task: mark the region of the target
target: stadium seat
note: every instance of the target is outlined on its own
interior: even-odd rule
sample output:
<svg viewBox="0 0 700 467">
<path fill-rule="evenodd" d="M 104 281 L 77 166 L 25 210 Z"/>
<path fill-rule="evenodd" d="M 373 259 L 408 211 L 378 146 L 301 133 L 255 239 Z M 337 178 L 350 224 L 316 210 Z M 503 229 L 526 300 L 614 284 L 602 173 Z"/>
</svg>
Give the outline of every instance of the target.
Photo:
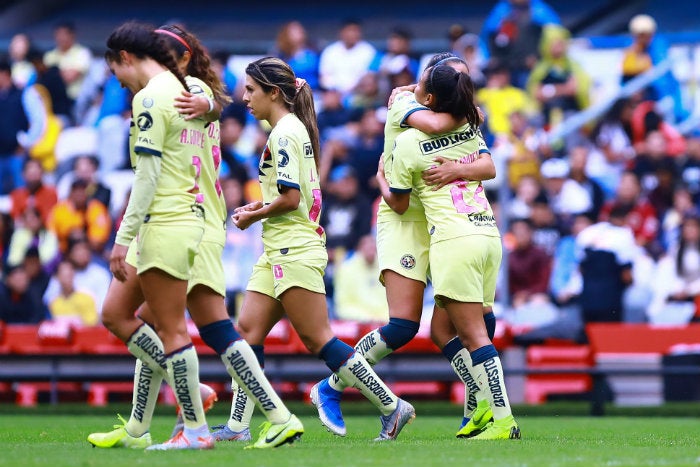
<svg viewBox="0 0 700 467">
<path fill-rule="evenodd" d="M 591 351 L 589 346 L 554 341 L 543 345 L 534 345 L 529 347 L 526 354 L 527 366 L 529 370 L 537 369 L 548 370 L 589 370 L 593 364 Z M 525 383 L 525 402 L 529 404 L 540 404 L 546 402 L 548 397 L 553 394 L 580 394 L 588 392 L 592 389 L 592 379 L 589 374 L 555 373 L 547 374 L 528 374 Z"/>
<path fill-rule="evenodd" d="M 9 353 L 20 354 L 70 354 L 78 352 L 73 345 L 73 338 L 72 331 L 68 328 L 61 326 L 56 326 L 50 322 L 46 322 L 41 325 L 31 324 L 17 324 L 7 325 L 4 332 L 4 343 Z"/>
<path fill-rule="evenodd" d="M 301 341 L 291 325 L 286 319 L 282 319 L 274 325 L 270 332 L 267 336 L 264 343 L 266 354 L 285 354 L 296 353 L 302 351 L 308 352 L 301 342 Z"/>
<path fill-rule="evenodd" d="M 76 348 L 79 353 L 90 354 L 107 354 L 126 355 L 130 354 L 125 344 L 110 332 L 103 325 L 95 325 L 97 326 L 81 327 L 73 329 L 73 341 Z"/>
</svg>

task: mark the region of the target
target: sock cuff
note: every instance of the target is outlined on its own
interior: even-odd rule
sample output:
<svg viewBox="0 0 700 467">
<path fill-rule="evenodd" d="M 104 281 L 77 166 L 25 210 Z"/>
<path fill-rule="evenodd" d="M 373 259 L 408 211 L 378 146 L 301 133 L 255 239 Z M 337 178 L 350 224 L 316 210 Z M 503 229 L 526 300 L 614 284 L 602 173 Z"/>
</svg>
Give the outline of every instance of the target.
<svg viewBox="0 0 700 467">
<path fill-rule="evenodd" d="M 389 323 L 379 328 L 378 331 L 384 341 L 389 349 L 396 350 L 409 342 L 417 333 L 421 324 L 415 321 L 399 318 L 390 318 Z"/>
<path fill-rule="evenodd" d="M 490 312 L 483 315 L 483 317 L 488 336 L 491 341 L 493 341 L 495 333 L 496 323 L 496 318 L 494 312 Z"/>
<path fill-rule="evenodd" d="M 217 321 L 201 327 L 199 330 L 200 336 L 206 345 L 207 345 L 220 355 L 223 354 L 230 345 L 241 338 L 240 334 L 234 329 L 232 322 L 228 319 Z"/>
<path fill-rule="evenodd" d="M 472 365 L 475 366 L 484 362 L 490 359 L 498 356 L 498 352 L 492 344 L 490 344 L 479 348 L 470 353 L 472 360 Z"/>
<path fill-rule="evenodd" d="M 441 351 L 448 361 L 452 362 L 456 354 L 463 348 L 464 348 L 458 336 L 456 336 L 445 344 Z"/>
<path fill-rule="evenodd" d="M 333 337 L 324 345 L 319 353 L 319 358 L 323 360 L 331 371 L 336 372 L 340 369 L 355 352 L 354 348 L 350 346 L 336 337 Z"/>
</svg>

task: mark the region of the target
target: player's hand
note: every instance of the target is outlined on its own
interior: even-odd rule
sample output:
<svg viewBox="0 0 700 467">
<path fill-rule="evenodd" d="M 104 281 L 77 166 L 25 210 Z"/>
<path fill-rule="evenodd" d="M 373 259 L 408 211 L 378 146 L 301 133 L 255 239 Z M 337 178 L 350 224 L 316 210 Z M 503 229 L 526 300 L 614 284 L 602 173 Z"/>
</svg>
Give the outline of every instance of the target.
<svg viewBox="0 0 700 467">
<path fill-rule="evenodd" d="M 125 258 L 129 247 L 123 245 L 115 244 L 111 251 L 109 263 L 110 270 L 115 278 L 116 279 L 121 282 L 125 282 L 127 278 L 127 266 L 125 260 Z"/>
<path fill-rule="evenodd" d="M 234 225 L 241 230 L 245 230 L 246 229 L 255 222 L 255 219 L 252 211 L 241 210 L 241 211 L 236 212 L 230 217 Z"/>
<path fill-rule="evenodd" d="M 174 105 L 178 112 L 185 117 L 185 120 L 190 120 L 201 117 L 208 113 L 209 109 L 209 101 L 204 97 L 200 95 L 196 96 L 187 91 L 182 91 L 181 95 L 176 97 Z"/>
<path fill-rule="evenodd" d="M 457 179 L 455 175 L 455 167 L 456 161 L 449 160 L 437 155 L 434 160 L 437 164 L 422 172 L 422 178 L 426 185 L 433 186 L 432 190 L 434 191 L 438 190 L 448 184 Z"/>
<path fill-rule="evenodd" d="M 237 213 L 245 211 L 255 211 L 262 208 L 264 204 L 260 201 L 254 201 L 243 206 L 235 208 L 234 210 L 234 214 Z"/>
<path fill-rule="evenodd" d="M 413 92 L 416 86 L 415 84 L 411 84 L 413 85 L 403 86 L 397 87 L 393 89 L 388 101 L 387 108 L 390 109 L 397 94 L 404 91 L 408 91 Z"/>
</svg>

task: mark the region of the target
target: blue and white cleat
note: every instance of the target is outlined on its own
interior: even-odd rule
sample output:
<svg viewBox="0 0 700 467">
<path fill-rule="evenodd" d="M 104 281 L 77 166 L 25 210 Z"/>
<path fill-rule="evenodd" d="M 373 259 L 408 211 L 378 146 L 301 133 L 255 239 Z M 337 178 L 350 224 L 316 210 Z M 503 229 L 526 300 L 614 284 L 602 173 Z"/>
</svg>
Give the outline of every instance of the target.
<svg viewBox="0 0 700 467">
<path fill-rule="evenodd" d="M 252 439 L 249 428 L 246 428 L 240 431 L 234 431 L 230 429 L 227 425 L 219 425 L 211 427 L 214 431 L 211 434 L 216 441 L 241 441 L 245 442 L 253 440 Z"/>
<path fill-rule="evenodd" d="M 414 407 L 409 403 L 399 398 L 396 409 L 391 414 L 380 417 L 382 428 L 379 435 L 374 441 L 379 441 L 392 440 L 396 439 L 405 425 L 412 422 L 416 415 Z"/>
<path fill-rule="evenodd" d="M 342 437 L 346 435 L 346 428 L 340 406 L 342 392 L 337 391 L 330 386 L 326 378 L 312 387 L 310 394 L 311 401 L 317 409 L 322 424 L 327 428 L 329 432 Z"/>
</svg>

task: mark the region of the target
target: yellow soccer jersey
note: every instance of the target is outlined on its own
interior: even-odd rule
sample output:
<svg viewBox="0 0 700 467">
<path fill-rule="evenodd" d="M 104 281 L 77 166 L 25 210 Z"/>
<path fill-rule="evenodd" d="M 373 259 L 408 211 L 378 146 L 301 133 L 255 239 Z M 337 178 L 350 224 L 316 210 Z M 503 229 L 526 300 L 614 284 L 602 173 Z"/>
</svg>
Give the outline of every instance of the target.
<svg viewBox="0 0 700 467">
<path fill-rule="evenodd" d="M 325 245 L 325 233 L 319 222 L 322 200 L 318 174 L 315 163 L 313 149 L 307 130 L 303 124 L 294 114 L 290 113 L 279 120 L 271 132 L 259 163 L 259 177 L 264 203 L 269 204 L 279 196 L 279 187 L 284 186 L 300 190 L 300 203 L 296 210 L 283 215 L 263 219 L 263 243 L 266 250 L 275 250 L 317 244 Z"/>
<path fill-rule="evenodd" d="M 226 230 L 225 226 L 227 214 L 219 178 L 220 166 L 222 160 L 220 146 L 220 125 L 218 121 L 212 122 L 207 122 L 202 119 L 196 119 L 205 135 L 201 154 L 192 157 L 200 157 L 199 166 L 201 170 L 199 188 L 203 196 L 202 204 L 205 210 L 205 230 L 202 242 L 214 242 L 224 247 L 226 236 Z M 187 76 L 186 80 L 190 92 L 194 95 L 201 95 L 213 99 L 213 94 L 209 86 L 198 78 Z"/>
<path fill-rule="evenodd" d="M 411 127 L 406 124 L 407 118 L 413 113 L 420 110 L 429 110 L 428 108 L 420 104 L 416 101 L 415 96 L 412 92 L 405 91 L 396 95 L 391 107 L 388 111 L 384 131 L 384 166 L 385 176 L 391 185 L 392 157 L 396 138 L 407 129 Z M 424 211 L 417 194 L 412 193 L 408 210 L 402 215 L 398 215 L 381 198 L 378 210 L 377 219 L 377 223 L 393 221 L 425 221 L 425 216 Z"/>
<path fill-rule="evenodd" d="M 489 152 L 478 131 L 467 124 L 452 132 L 436 136 L 428 135 L 415 129 L 410 129 L 397 137 L 393 156 L 393 176 L 390 186 L 391 192 L 404 193 L 416 191 L 424 207 L 432 243 L 467 235 L 478 234 L 493 236 L 499 236 L 493 212 L 487 199 L 481 182 L 459 180 L 435 191 L 424 183 L 420 174 L 433 164 L 433 159 L 438 155 L 450 160 L 458 160 L 462 163 L 473 163 L 481 153 Z"/>
<path fill-rule="evenodd" d="M 197 198 L 201 198 L 198 187 L 200 173 L 195 162 L 195 157 L 200 155 L 204 149 L 205 134 L 201 121 L 187 121 L 181 116 L 173 105 L 175 97 L 180 95 L 183 89 L 182 85 L 172 73 L 166 71 L 157 75 L 150 80 L 147 86 L 135 95 L 132 106 L 135 126 L 134 152 L 137 166 L 141 157 L 161 157 L 162 165 L 154 198 L 148 210 L 151 222 L 160 222 L 171 221 L 183 216 L 189 218 Z"/>
</svg>

